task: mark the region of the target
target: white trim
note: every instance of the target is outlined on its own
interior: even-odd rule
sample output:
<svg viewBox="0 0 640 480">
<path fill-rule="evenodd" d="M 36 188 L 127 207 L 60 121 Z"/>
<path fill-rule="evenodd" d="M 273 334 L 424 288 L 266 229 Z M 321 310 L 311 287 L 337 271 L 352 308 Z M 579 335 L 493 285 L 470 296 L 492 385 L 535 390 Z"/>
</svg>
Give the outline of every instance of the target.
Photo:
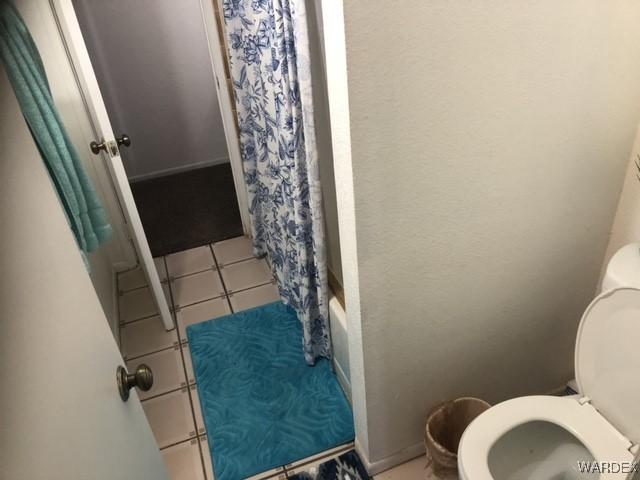
<svg viewBox="0 0 640 480">
<path fill-rule="evenodd" d="M 198 162 L 168 168 L 134 176 L 129 177 L 129 181 L 132 183 L 171 175 L 184 172 L 212 166 L 219 165 L 230 162 L 229 157 L 220 157 L 208 161 Z"/>
<path fill-rule="evenodd" d="M 387 470 L 421 456 L 425 454 L 425 446 L 423 442 L 418 443 L 404 449 L 390 456 L 378 461 L 370 462 L 357 439 L 355 440 L 355 449 L 360 457 L 366 469 L 370 476 L 374 476 Z"/>
<path fill-rule="evenodd" d="M 347 329 L 350 382 L 356 440 L 361 447 L 361 453 L 370 452 L 367 412 L 367 399 L 361 311 L 358 260 L 353 173 L 351 150 L 349 103 L 343 0 L 322 0 L 322 21 L 324 28 L 324 49 L 326 53 L 326 64 L 327 86 L 331 124 L 331 131 L 337 204 L 340 236 L 340 245 L 345 297 L 345 310 L 347 318 Z"/>
<path fill-rule="evenodd" d="M 48 0 L 58 23 L 61 37 L 67 49 L 70 63 L 75 70 L 80 88 L 85 97 L 87 108 L 98 133 L 104 137 L 100 140 L 115 144 L 115 138 L 102 96 L 71 0 Z M 139 261 L 142 266 L 164 326 L 168 330 L 175 328 L 172 317 L 155 265 L 120 155 L 116 147 L 112 155 L 102 154 L 111 176 L 116 194 L 120 200 Z"/>
<path fill-rule="evenodd" d="M 233 103 L 228 90 L 227 81 L 224 74 L 225 70 L 223 57 L 224 53 L 220 44 L 220 38 L 213 4 L 213 0 L 200 0 L 201 7 L 211 60 L 225 136 L 231 165 L 244 234 L 252 236 L 249 214 L 249 207 L 248 196 L 245 182 L 239 143 L 239 136 L 236 126 L 236 121 L 233 109 Z"/>
<path fill-rule="evenodd" d="M 335 371 L 337 379 L 345 394 L 350 404 L 352 403 L 351 394 L 351 388 L 350 383 L 341 365 L 336 360 L 334 355 L 333 362 Z"/>
</svg>

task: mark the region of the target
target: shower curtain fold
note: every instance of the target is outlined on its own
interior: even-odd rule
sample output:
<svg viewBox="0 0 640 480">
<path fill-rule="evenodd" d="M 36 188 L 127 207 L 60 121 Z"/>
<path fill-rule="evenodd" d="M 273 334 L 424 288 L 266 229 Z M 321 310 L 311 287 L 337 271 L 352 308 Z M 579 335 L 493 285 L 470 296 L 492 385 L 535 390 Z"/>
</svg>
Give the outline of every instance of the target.
<svg viewBox="0 0 640 480">
<path fill-rule="evenodd" d="M 105 212 L 90 180 L 69 138 L 55 106 L 41 59 L 35 44 L 24 22 L 15 8 L 8 0 L 0 0 L 0 59 L 4 65 L 26 121 L 54 184 L 79 247 L 83 253 L 90 253 L 111 237 L 112 230 Z"/>
<path fill-rule="evenodd" d="M 286 0 L 224 0 L 223 8 L 231 73 L 236 100 L 242 157 L 248 193 L 255 255 L 268 256 L 284 302 L 295 310 L 303 326 L 303 345 L 306 362 L 313 364 L 318 357 L 332 357 L 328 317 L 328 297 L 323 213 L 315 134 L 307 26 L 304 1 Z"/>
</svg>

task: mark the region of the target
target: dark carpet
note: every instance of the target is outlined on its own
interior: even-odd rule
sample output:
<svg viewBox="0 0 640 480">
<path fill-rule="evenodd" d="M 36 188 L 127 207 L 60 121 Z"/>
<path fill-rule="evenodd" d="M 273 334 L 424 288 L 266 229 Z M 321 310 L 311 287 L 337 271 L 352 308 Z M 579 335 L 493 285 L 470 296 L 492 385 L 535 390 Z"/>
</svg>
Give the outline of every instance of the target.
<svg viewBox="0 0 640 480">
<path fill-rule="evenodd" d="M 131 188 L 153 256 L 160 256 L 222 240 L 239 236 L 243 234 L 241 221 L 230 164 L 228 163 L 132 183 Z"/>
</svg>

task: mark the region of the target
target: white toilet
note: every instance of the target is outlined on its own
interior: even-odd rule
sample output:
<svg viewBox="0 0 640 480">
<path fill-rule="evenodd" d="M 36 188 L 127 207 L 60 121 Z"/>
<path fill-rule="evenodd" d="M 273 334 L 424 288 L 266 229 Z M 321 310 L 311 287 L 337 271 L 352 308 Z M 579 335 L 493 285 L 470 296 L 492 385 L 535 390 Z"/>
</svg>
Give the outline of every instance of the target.
<svg viewBox="0 0 640 480">
<path fill-rule="evenodd" d="M 608 265 L 601 294 L 588 306 L 581 320 L 575 345 L 575 372 L 580 394 L 568 397 L 544 396 L 530 396 L 517 398 L 500 403 L 478 416 L 464 432 L 458 450 L 459 477 L 464 480 L 551 480 L 640 478 L 633 473 L 634 460 L 640 450 L 640 242 L 626 246 L 616 253 Z"/>
</svg>

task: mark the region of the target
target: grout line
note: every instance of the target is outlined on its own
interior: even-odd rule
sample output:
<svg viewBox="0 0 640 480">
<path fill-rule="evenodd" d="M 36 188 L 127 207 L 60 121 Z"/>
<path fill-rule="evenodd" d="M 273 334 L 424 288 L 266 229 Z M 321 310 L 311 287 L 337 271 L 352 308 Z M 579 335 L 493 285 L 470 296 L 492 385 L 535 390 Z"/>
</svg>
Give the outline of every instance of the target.
<svg viewBox="0 0 640 480">
<path fill-rule="evenodd" d="M 162 258 L 162 262 L 164 266 L 164 270 L 165 280 L 161 282 L 163 283 L 170 283 L 169 278 L 168 267 L 166 259 L 166 257 L 168 256 L 164 255 L 160 258 Z"/>
<path fill-rule="evenodd" d="M 231 291 L 227 294 L 230 295 L 245 292 L 252 289 L 264 286 L 271 284 L 276 285 L 275 280 L 276 279 L 273 279 L 267 282 L 263 283 L 262 283 L 236 290 Z"/>
<path fill-rule="evenodd" d="M 186 386 L 181 386 L 156 395 L 151 396 L 144 399 L 140 399 L 140 402 L 143 403 L 152 400 L 180 391 L 185 388 L 188 388 L 188 385 L 184 385 Z"/>
<path fill-rule="evenodd" d="M 132 292 L 146 288 L 148 288 L 148 284 L 144 283 L 146 284 L 139 286 L 131 288 L 127 290 L 122 290 L 118 289 L 118 292 L 120 297 Z M 166 280 L 161 280 L 161 284 L 167 284 L 169 283 L 168 279 L 164 279 Z"/>
<path fill-rule="evenodd" d="M 181 309 L 200 304 L 208 301 L 213 300 L 220 298 L 221 298 L 227 295 L 227 293 L 225 292 L 210 298 L 207 298 L 203 300 L 199 300 L 195 302 L 184 305 L 179 305 L 175 307 L 176 309 L 176 313 Z"/>
<path fill-rule="evenodd" d="M 125 321 L 121 321 L 120 324 L 122 326 L 127 325 L 152 318 L 155 317 L 159 317 L 159 313 L 156 313 L 149 315 L 131 320 Z"/>
<path fill-rule="evenodd" d="M 205 460 L 204 456 L 202 452 L 203 448 L 204 448 L 202 443 L 201 438 L 204 435 L 199 435 L 195 438 L 197 438 L 199 453 L 201 464 L 202 470 L 203 468 L 203 473 L 205 480 L 214 480 L 213 478 L 209 479 L 207 475 L 207 469 L 205 465 Z M 209 455 L 211 458 L 211 454 L 209 450 Z M 196 431 L 197 429 L 197 424 L 196 426 Z"/>
<path fill-rule="evenodd" d="M 178 337 L 180 353 L 180 358 L 182 365 L 182 370 L 186 381 L 189 399 L 189 404 L 191 411 L 191 417 L 196 435 L 197 436 L 199 435 L 195 412 L 194 403 L 194 399 L 191 393 L 191 386 L 189 376 L 186 367 L 185 355 L 184 346 L 187 343 L 183 343 L 179 328 L 176 328 Z M 200 447 L 200 441 L 198 440 L 199 453 L 201 460 L 201 464 L 203 468 L 203 473 L 206 478 L 206 470 L 204 470 L 204 462 L 202 457 L 202 453 Z M 194 374 L 194 383 L 195 381 L 195 372 Z M 196 383 L 192 384 L 196 386 Z M 193 365 L 193 361 L 191 360 L 191 361 Z M 176 322 L 177 324 L 177 317 Z"/>
<path fill-rule="evenodd" d="M 188 439 L 174 443 L 164 447 L 158 449 L 161 451 L 165 450 L 169 448 L 183 444 L 189 442 L 193 441 L 191 440 L 199 440 L 198 437 L 196 436 L 197 437 L 192 437 Z M 197 442 L 198 448 L 199 446 L 199 441 Z"/>
<path fill-rule="evenodd" d="M 171 277 L 171 281 L 175 281 L 175 280 L 184 278 L 204 273 L 208 271 L 217 271 L 218 269 L 216 265 L 209 265 L 209 266 L 205 268 L 202 270 L 195 271 L 180 275 L 172 276 Z"/>
<path fill-rule="evenodd" d="M 249 257 L 243 258 L 239 260 L 235 260 L 227 263 L 221 264 L 222 267 L 225 267 L 233 265 L 251 260 L 260 260 L 266 257 L 256 257 L 252 255 Z"/>
<path fill-rule="evenodd" d="M 172 314 L 174 315 L 175 313 L 175 303 L 174 303 L 172 282 L 171 281 L 167 281 L 167 285 L 169 292 L 169 301 L 171 309 Z M 174 320 L 174 325 L 175 323 L 175 317 Z M 165 263 L 165 267 L 166 269 L 166 265 Z"/>
<path fill-rule="evenodd" d="M 230 301 L 229 296 L 229 292 L 227 288 L 222 274 L 220 269 L 220 265 L 215 254 L 213 247 L 213 242 L 209 246 L 215 262 L 217 269 L 218 274 L 224 291 L 224 295 L 231 313 L 235 313 Z"/>
<path fill-rule="evenodd" d="M 134 287 L 126 290 L 122 290 L 118 289 L 119 296 L 124 296 L 125 294 L 146 288 L 148 286 L 146 283 L 143 285 Z"/>
<path fill-rule="evenodd" d="M 184 443 L 189 442 L 192 440 L 197 440 L 197 435 L 193 437 L 189 437 L 188 439 L 179 441 L 165 446 L 158 449 L 162 452 L 162 451 L 175 446 L 180 445 Z"/>
<path fill-rule="evenodd" d="M 229 309 L 231 313 L 232 314 L 236 313 L 234 308 L 232 304 L 228 293 L 226 296 L 225 294 L 225 298 L 227 302 Z"/>
<path fill-rule="evenodd" d="M 195 383 L 187 386 L 188 392 L 191 411 L 191 415 L 195 433 L 197 437 L 200 433 L 198 430 L 198 426 L 195 414 L 194 401 L 194 399 L 192 395 L 192 387 L 197 388 L 197 384 Z M 206 432 L 206 426 L 205 428 L 205 434 Z M 184 365 L 184 360 L 183 362 L 183 367 Z M 186 371 L 186 366 L 185 369 Z M 186 377 L 186 372 L 185 375 Z"/>
<path fill-rule="evenodd" d="M 123 355 L 123 360 L 124 358 L 125 362 L 129 362 L 134 360 L 138 360 L 142 357 L 151 355 L 166 351 L 172 349 L 176 349 L 180 345 L 176 343 L 168 347 L 165 347 L 138 355 L 132 356 L 133 357 L 126 356 L 126 359 Z"/>
</svg>

